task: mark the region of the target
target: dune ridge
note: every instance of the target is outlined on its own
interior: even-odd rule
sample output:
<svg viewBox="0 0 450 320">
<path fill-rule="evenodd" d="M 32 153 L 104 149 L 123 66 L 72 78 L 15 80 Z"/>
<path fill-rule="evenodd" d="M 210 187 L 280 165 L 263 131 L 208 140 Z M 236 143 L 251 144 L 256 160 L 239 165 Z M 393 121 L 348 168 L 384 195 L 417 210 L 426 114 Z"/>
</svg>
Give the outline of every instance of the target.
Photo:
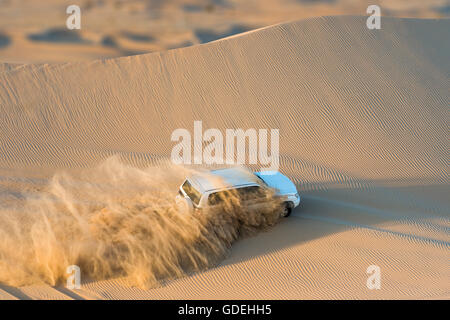
<svg viewBox="0 0 450 320">
<path fill-rule="evenodd" d="M 1 75 L 2 141 L 1 163 L 10 165 L 22 162 L 26 165 L 42 164 L 57 167 L 85 166 L 116 153 L 123 153 L 125 158 L 135 162 L 147 162 L 153 157 L 167 155 L 171 132 L 178 127 L 192 129 L 194 119 L 201 119 L 206 127 L 279 128 L 283 135 L 281 141 L 282 155 L 290 157 L 296 144 L 302 143 L 301 157 L 296 156 L 294 161 L 303 160 L 360 174 L 366 177 L 401 177 L 444 176 L 446 146 L 440 138 L 445 135 L 448 99 L 448 46 L 446 42 L 448 20 L 384 19 L 384 31 L 367 30 L 362 17 L 329 17 L 279 25 L 213 43 L 159 53 L 86 63 L 69 63 L 62 65 L 25 66 Z M 351 160 L 356 151 L 360 159 L 356 164 Z M 151 126 L 155 119 L 165 126 Z M 332 162 L 327 158 L 327 154 L 333 154 Z M 301 142 L 296 138 L 301 132 Z"/>
</svg>

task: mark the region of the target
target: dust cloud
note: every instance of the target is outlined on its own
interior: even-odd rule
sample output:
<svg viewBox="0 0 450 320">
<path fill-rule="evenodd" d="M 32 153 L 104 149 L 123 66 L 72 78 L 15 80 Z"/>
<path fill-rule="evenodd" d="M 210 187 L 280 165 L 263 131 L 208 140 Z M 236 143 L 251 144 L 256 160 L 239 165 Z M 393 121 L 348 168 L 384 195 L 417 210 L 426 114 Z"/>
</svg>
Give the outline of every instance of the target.
<svg viewBox="0 0 450 320">
<path fill-rule="evenodd" d="M 66 267 L 77 264 L 81 269 L 82 279 L 99 280 L 123 276 L 130 285 L 145 288 L 157 286 L 163 280 L 176 278 L 215 266 L 225 258 L 233 242 L 240 238 L 254 234 L 276 224 L 279 218 L 278 203 L 273 198 L 264 210 L 248 210 L 239 205 L 239 199 L 230 193 L 225 205 L 219 210 L 189 213 L 176 202 L 175 197 L 179 186 L 188 175 L 195 173 L 209 174 L 204 171 L 166 164 L 157 167 L 137 168 L 122 163 L 116 156 L 94 168 L 85 170 L 77 176 L 64 173 L 55 175 L 44 190 L 32 196 L 28 196 L 21 208 L 0 207 L 0 283 L 15 286 L 46 283 L 52 285 L 63 284 L 67 278 Z"/>
</svg>

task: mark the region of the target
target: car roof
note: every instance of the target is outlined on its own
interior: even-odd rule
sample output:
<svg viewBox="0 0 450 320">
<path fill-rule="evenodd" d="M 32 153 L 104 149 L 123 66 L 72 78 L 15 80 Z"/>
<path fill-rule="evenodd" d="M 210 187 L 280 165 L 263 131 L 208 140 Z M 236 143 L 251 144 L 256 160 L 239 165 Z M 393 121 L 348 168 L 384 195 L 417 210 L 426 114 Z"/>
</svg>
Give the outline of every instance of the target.
<svg viewBox="0 0 450 320">
<path fill-rule="evenodd" d="M 210 171 L 205 174 L 194 174 L 187 179 L 202 193 L 227 189 L 248 186 L 254 186 L 259 185 L 259 179 L 256 175 L 249 171 L 244 168 L 236 168 L 230 168 L 214 170 Z"/>
</svg>

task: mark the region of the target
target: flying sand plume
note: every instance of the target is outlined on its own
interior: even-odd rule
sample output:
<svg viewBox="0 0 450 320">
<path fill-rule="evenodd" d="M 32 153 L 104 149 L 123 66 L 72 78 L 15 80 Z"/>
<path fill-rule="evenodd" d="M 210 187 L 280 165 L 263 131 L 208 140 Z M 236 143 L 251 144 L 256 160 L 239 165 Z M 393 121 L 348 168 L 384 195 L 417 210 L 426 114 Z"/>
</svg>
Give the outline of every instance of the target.
<svg viewBox="0 0 450 320">
<path fill-rule="evenodd" d="M 233 242 L 243 236 L 250 235 L 274 225 L 278 220 L 275 200 L 264 212 L 251 212 L 240 208 L 238 201 L 232 194 L 222 209 L 214 212 L 188 214 L 180 209 L 175 200 L 175 191 L 185 177 L 195 171 L 183 167 L 171 165 L 141 169 L 123 164 L 114 156 L 95 169 L 87 169 L 78 178 L 65 174 L 55 175 L 44 192 L 28 198 L 23 208 L 0 208 L 0 282 L 13 286 L 41 283 L 53 285 L 64 282 L 67 266 L 74 264 L 80 266 L 83 277 L 94 279 L 105 279 L 113 277 L 125 277 L 131 285 L 146 287 L 157 285 L 159 280 L 179 277 L 191 272 L 214 266 L 223 259 Z"/>
</svg>

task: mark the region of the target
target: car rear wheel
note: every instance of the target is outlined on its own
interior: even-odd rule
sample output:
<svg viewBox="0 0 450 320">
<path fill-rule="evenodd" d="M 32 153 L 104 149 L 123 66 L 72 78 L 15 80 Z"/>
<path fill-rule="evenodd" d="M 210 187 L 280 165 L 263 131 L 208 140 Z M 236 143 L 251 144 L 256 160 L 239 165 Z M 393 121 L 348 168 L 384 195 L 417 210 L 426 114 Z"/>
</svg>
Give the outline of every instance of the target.
<svg viewBox="0 0 450 320">
<path fill-rule="evenodd" d="M 281 214 L 282 217 L 286 217 L 290 216 L 290 215 L 292 212 L 292 204 L 288 202 L 283 204 L 283 210 Z"/>
</svg>

